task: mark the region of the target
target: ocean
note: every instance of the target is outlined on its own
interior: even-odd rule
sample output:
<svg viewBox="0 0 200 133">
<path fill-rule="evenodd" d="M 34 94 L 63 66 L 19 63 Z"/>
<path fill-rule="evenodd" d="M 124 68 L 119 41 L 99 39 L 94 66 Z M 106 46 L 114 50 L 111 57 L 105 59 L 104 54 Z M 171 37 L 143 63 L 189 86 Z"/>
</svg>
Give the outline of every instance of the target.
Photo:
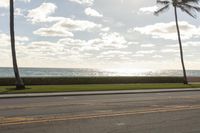
<svg viewBox="0 0 200 133">
<path fill-rule="evenodd" d="M 57 77 L 80 77 L 87 76 L 182 76 L 182 70 L 146 70 L 124 69 L 126 70 L 120 69 L 97 69 L 77 68 L 20 68 L 20 75 L 23 77 L 52 77 L 50 76 Z M 14 77 L 13 69 L 11 68 L 3 67 L 5 68 L 0 68 L 0 77 Z M 187 70 L 187 76 L 196 77 L 200 77 L 200 70 Z"/>
</svg>

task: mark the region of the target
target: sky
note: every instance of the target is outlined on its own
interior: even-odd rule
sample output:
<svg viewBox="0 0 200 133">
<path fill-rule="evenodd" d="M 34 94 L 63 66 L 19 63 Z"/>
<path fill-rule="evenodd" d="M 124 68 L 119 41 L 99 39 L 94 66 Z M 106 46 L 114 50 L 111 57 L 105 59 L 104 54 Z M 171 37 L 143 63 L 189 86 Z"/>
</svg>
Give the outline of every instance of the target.
<svg viewBox="0 0 200 133">
<path fill-rule="evenodd" d="M 114 69 L 181 69 L 181 64 L 173 11 L 172 7 L 164 13 L 156 16 L 152 13 L 160 7 L 156 4 L 156 0 L 141 0 L 137 1 L 133 0 L 15 0 L 15 23 L 16 45 L 18 64 L 19 67 L 45 67 L 68 68 L 89 68 Z M 200 70 L 200 23 L 199 18 L 200 14 L 197 14 L 197 20 L 178 10 L 178 16 L 183 46 L 186 69 L 195 69 Z M 9 0 L 0 0 L 0 67 L 12 67 L 10 43 L 9 22 Z"/>
</svg>

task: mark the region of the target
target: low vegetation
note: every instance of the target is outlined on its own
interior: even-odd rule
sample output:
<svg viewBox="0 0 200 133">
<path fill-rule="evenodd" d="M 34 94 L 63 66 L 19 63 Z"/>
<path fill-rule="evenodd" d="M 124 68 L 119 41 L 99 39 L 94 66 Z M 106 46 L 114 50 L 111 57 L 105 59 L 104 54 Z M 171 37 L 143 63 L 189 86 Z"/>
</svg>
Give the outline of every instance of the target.
<svg viewBox="0 0 200 133">
<path fill-rule="evenodd" d="M 115 76 L 113 77 L 27 77 L 23 78 L 24 83 L 27 85 L 69 85 L 88 84 L 122 84 L 141 83 L 183 83 L 183 78 L 181 77 L 160 77 L 162 76 L 156 77 L 145 77 L 147 76 L 142 77 L 122 76 Z M 0 78 L 0 86 L 10 86 L 8 85 L 14 86 L 15 84 L 15 78 Z"/>
<path fill-rule="evenodd" d="M 23 90 L 19 90 L 13 89 L 16 87 L 14 86 L 0 86 L 0 94 L 4 94 L 19 93 L 36 93 L 55 92 L 67 92 L 84 91 L 100 91 L 119 90 L 131 90 L 150 89 L 163 89 L 182 88 L 200 88 L 200 84 L 190 84 L 186 85 L 179 83 L 175 83 L 165 84 L 167 83 L 161 84 L 162 83 L 156 84 L 154 84 L 150 83 L 152 84 L 100 84 L 82 85 L 55 85 L 31 86 L 27 86 L 27 89 Z"/>
</svg>

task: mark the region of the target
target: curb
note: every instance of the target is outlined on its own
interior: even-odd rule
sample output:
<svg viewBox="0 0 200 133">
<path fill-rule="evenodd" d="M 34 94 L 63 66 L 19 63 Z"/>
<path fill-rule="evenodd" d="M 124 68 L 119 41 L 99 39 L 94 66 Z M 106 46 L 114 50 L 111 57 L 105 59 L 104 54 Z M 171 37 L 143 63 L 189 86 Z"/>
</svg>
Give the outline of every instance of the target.
<svg viewBox="0 0 200 133">
<path fill-rule="evenodd" d="M 109 95 L 126 94 L 137 94 L 154 93 L 164 93 L 181 92 L 187 92 L 200 91 L 200 88 L 196 88 L 194 89 L 190 88 L 187 88 L 183 89 L 160 89 L 142 90 L 131 90 L 113 91 L 93 91 L 75 92 L 66 92 L 48 93 L 34 93 L 16 94 L 0 94 L 0 99 L 17 98 L 25 98 L 42 97 L 50 97 L 67 96 L 81 96 L 98 95 Z"/>
</svg>

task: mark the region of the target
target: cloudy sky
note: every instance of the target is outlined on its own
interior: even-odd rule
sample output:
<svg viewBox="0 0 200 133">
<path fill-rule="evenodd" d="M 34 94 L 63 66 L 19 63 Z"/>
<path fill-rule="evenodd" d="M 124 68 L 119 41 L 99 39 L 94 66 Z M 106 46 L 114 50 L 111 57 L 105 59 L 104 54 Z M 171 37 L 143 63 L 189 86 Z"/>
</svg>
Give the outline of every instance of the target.
<svg viewBox="0 0 200 133">
<path fill-rule="evenodd" d="M 74 0 L 15 0 L 15 19 L 16 41 L 16 47 L 19 67 L 55 67 L 70 68 L 74 67 L 79 68 L 95 68 L 146 69 L 181 69 L 180 59 L 173 13 L 172 9 L 158 16 L 154 16 L 153 13 L 157 8 L 155 0 Z M 200 22 L 198 16 L 196 20 L 179 11 L 179 18 L 184 50 L 186 69 L 200 69 Z M 9 33 L 9 0 L 0 0 L 0 67 L 5 67 L 12 66 Z"/>
</svg>

